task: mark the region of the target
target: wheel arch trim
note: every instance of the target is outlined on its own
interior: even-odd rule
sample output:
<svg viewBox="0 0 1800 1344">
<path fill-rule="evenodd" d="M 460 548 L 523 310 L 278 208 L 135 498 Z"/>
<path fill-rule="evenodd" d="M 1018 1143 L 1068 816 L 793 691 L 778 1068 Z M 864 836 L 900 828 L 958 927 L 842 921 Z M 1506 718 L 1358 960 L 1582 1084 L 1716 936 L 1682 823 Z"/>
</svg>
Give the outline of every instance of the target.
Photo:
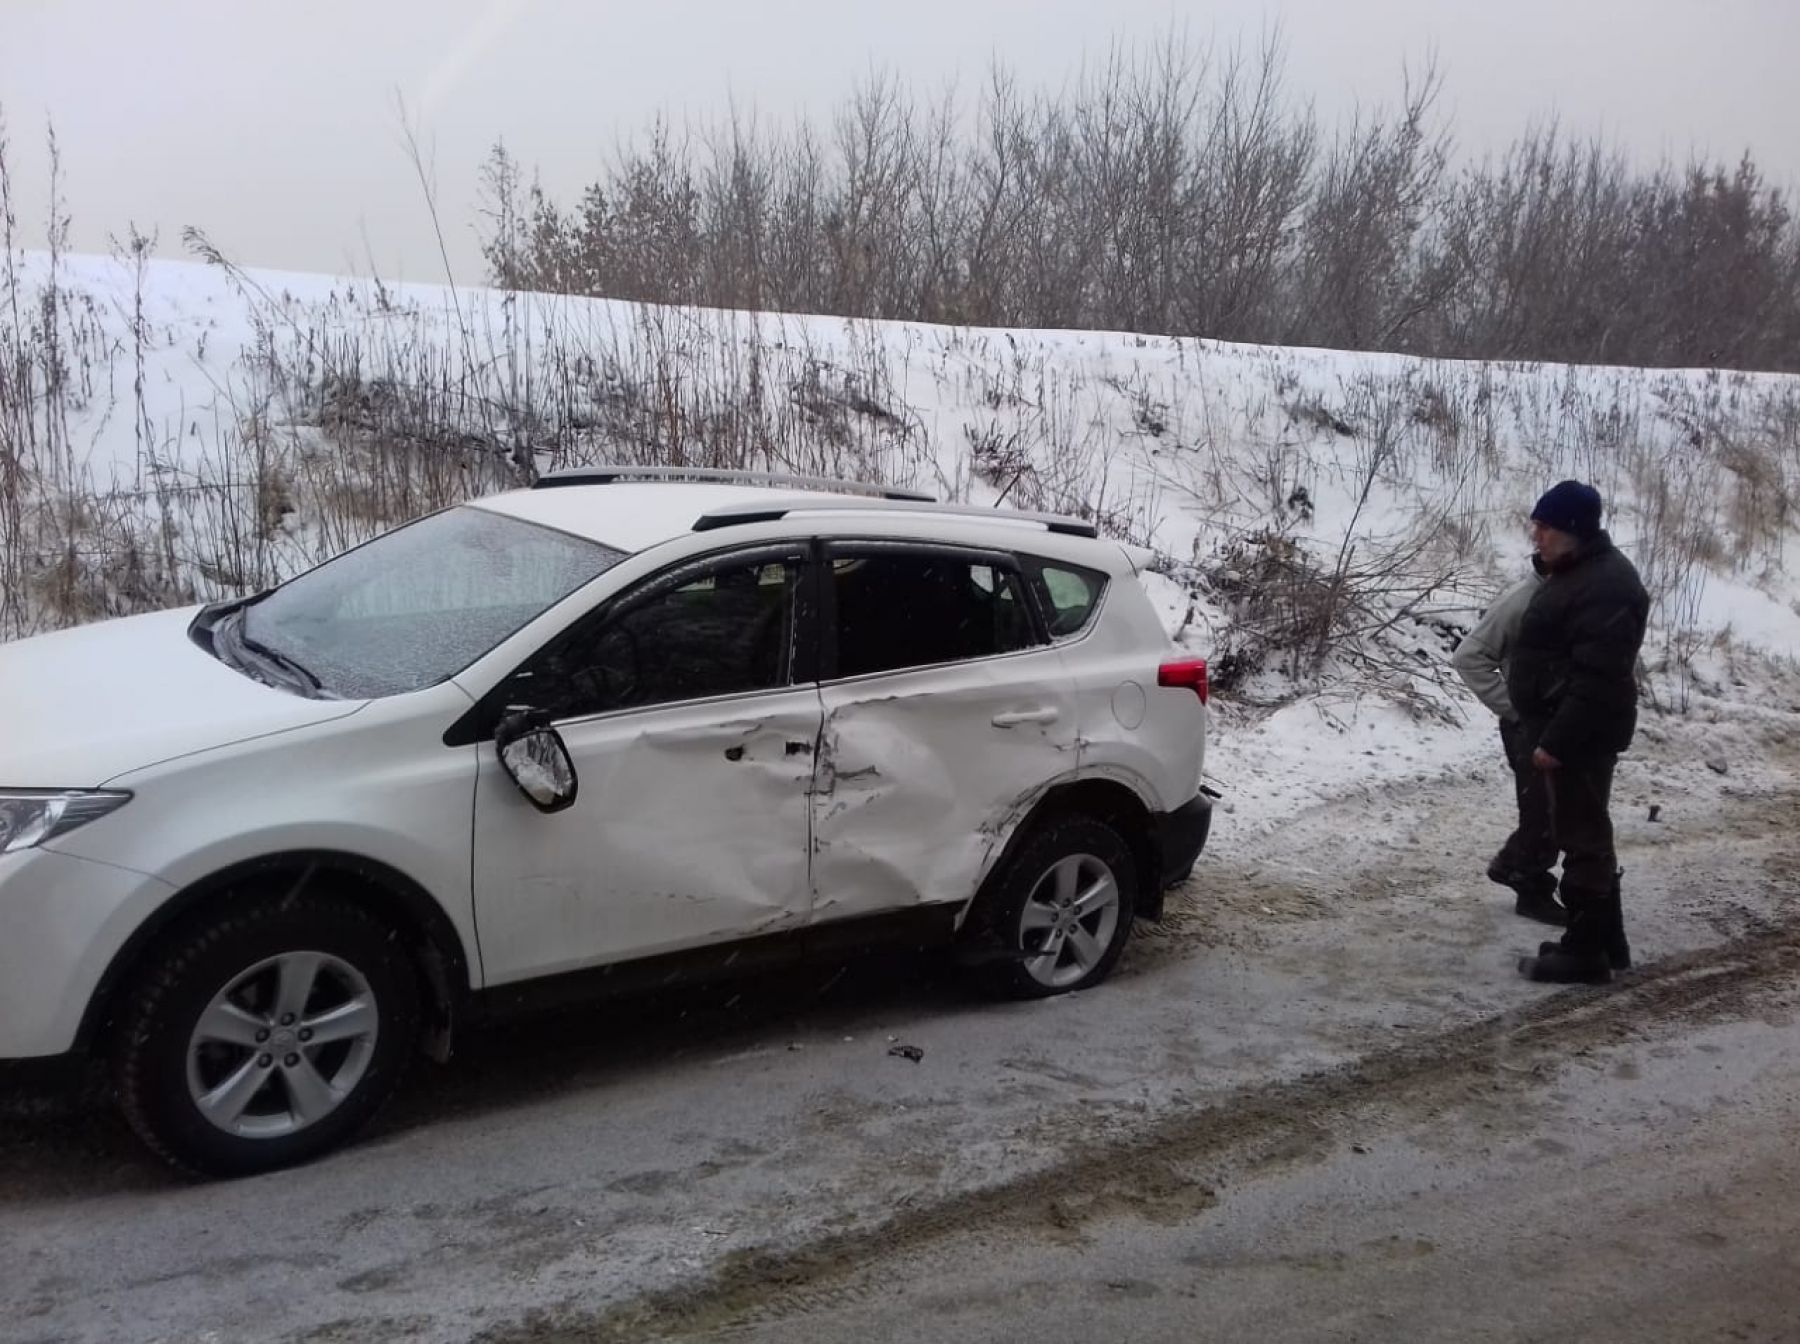
<svg viewBox="0 0 1800 1344">
<path fill-rule="evenodd" d="M 287 875 L 294 877 L 294 895 L 322 876 L 336 875 L 352 879 L 366 891 L 377 893 L 376 905 L 399 920 L 418 941 L 416 951 L 430 1013 L 426 1026 L 429 1052 L 447 1056 L 452 1025 L 463 1016 L 471 998 L 473 957 L 448 914 L 421 884 L 386 863 L 349 852 L 325 849 L 306 849 L 272 853 L 230 865 L 186 886 L 158 906 L 121 945 L 103 971 L 83 1013 L 74 1042 L 74 1050 L 93 1053 L 116 1015 L 116 1000 L 157 941 L 234 888 Z"/>
</svg>

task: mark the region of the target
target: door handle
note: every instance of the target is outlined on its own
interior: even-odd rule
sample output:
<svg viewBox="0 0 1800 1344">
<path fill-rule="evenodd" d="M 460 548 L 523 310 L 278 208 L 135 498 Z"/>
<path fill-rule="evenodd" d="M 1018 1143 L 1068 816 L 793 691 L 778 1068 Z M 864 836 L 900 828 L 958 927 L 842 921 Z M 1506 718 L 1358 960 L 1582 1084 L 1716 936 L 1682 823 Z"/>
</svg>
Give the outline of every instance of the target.
<svg viewBox="0 0 1800 1344">
<path fill-rule="evenodd" d="M 811 742 L 789 740 L 783 745 L 786 757 L 810 756 L 814 749 Z M 746 755 L 746 748 L 740 744 L 734 744 L 724 750 L 725 759 L 732 762 L 742 761 Z"/>
<path fill-rule="evenodd" d="M 1045 707 L 1036 710 L 1003 712 L 993 716 L 991 720 L 994 726 L 1006 728 L 1023 725 L 1041 725 L 1053 723 L 1061 716 L 1055 707 Z"/>
</svg>

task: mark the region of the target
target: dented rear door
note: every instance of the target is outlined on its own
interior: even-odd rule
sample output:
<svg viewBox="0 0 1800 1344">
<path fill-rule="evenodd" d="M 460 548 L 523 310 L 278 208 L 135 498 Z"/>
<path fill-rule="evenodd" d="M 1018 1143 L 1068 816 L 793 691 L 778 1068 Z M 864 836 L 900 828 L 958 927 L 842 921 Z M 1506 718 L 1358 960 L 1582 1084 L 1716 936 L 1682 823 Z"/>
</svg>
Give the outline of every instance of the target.
<svg viewBox="0 0 1800 1344">
<path fill-rule="evenodd" d="M 814 803 L 813 920 L 818 923 L 970 899 L 1020 819 L 1050 786 L 1075 776 L 1078 734 L 1075 697 L 1059 650 L 1049 645 L 1009 555 L 948 547 L 839 543 L 829 548 L 823 577 L 824 681 L 821 692 L 824 721 Z"/>
</svg>

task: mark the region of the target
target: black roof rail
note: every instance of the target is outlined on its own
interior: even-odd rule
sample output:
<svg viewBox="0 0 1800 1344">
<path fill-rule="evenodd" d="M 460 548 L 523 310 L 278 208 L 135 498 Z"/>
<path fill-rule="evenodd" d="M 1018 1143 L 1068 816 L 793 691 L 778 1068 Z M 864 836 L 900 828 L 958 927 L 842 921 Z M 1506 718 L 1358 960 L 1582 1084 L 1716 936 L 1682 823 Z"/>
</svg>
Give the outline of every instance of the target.
<svg viewBox="0 0 1800 1344">
<path fill-rule="evenodd" d="M 882 500 L 927 503 L 936 502 L 933 495 L 915 490 L 822 477 L 718 468 L 611 465 L 573 468 L 546 473 L 532 485 L 535 489 L 637 482 L 697 482 L 830 491 L 872 497 Z"/>
<path fill-rule="evenodd" d="M 835 500 L 819 499 L 726 506 L 705 513 L 692 525 L 696 532 L 760 522 L 777 521 L 802 512 L 855 512 L 916 514 L 1030 523 L 1040 525 L 1053 534 L 1095 539 L 1100 532 L 1093 522 L 1067 516 L 990 507 L 910 500 Z"/>
</svg>

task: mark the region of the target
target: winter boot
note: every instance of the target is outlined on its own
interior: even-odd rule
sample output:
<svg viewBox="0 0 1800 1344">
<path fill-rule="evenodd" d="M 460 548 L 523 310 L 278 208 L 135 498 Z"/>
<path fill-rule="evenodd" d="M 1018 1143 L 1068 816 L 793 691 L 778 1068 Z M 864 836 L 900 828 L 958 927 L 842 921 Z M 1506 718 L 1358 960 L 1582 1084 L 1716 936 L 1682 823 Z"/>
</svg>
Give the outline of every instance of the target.
<svg viewBox="0 0 1800 1344">
<path fill-rule="evenodd" d="M 1629 971 L 1632 967 L 1631 949 L 1623 925 L 1622 898 L 1622 870 L 1615 874 L 1608 896 L 1595 903 L 1596 924 L 1611 970 L 1615 972 Z M 1540 945 L 1539 956 L 1544 957 L 1563 950 L 1563 943 L 1548 940 Z"/>
<path fill-rule="evenodd" d="M 1616 949 L 1609 945 L 1605 953 L 1609 967 L 1613 972 L 1624 972 L 1633 968 L 1628 944 L 1621 942 Z M 1540 943 L 1538 953 L 1540 958 L 1564 954 L 1567 950 L 1559 940 L 1548 940 Z"/>
<path fill-rule="evenodd" d="M 1538 983 L 1600 985 L 1610 983 L 1613 973 L 1604 951 L 1571 949 L 1558 942 L 1547 942 L 1540 947 L 1540 956 L 1519 958 L 1519 971 L 1526 978 Z"/>
<path fill-rule="evenodd" d="M 1606 951 L 1613 970 L 1629 970 L 1632 964 L 1630 945 L 1624 928 L 1622 898 L 1622 885 L 1623 869 L 1615 871 L 1608 895 L 1599 908 Z"/>
<path fill-rule="evenodd" d="M 1515 911 L 1517 915 L 1556 927 L 1566 927 L 1568 922 L 1567 911 L 1556 898 L 1556 880 L 1548 873 L 1528 873 L 1512 867 L 1502 856 L 1496 858 L 1487 868 L 1487 876 L 1492 881 L 1516 892 Z"/>
<path fill-rule="evenodd" d="M 1522 957 L 1519 962 L 1520 973 L 1534 982 L 1562 984 L 1605 984 L 1611 982 L 1613 969 L 1609 946 L 1605 898 L 1590 898 L 1579 903 L 1571 902 L 1568 928 L 1561 941 L 1542 943 L 1537 957 Z"/>
<path fill-rule="evenodd" d="M 1566 927 L 1568 923 L 1568 912 L 1556 898 L 1553 888 L 1527 888 L 1519 890 L 1515 903 L 1515 913 L 1519 916 L 1556 927 Z"/>
<path fill-rule="evenodd" d="M 1517 900 L 1512 903 L 1514 914 L 1559 928 L 1567 928 L 1570 917 L 1557 898 L 1557 880 L 1547 873 L 1528 873 L 1508 863 L 1504 850 L 1487 868 L 1487 879 L 1517 893 Z"/>
</svg>

